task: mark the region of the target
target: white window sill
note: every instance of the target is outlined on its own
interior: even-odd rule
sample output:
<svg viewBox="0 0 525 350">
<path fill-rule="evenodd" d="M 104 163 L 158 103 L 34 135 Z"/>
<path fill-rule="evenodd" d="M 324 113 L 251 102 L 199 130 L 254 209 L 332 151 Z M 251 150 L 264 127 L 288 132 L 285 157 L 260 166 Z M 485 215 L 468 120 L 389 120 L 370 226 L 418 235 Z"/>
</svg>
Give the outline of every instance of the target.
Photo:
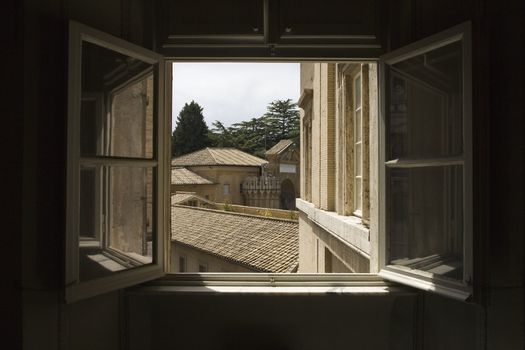
<svg viewBox="0 0 525 350">
<path fill-rule="evenodd" d="M 367 295 L 389 295 L 393 293 L 404 294 L 414 294 L 415 290 L 389 282 L 374 274 L 277 274 L 255 273 L 237 273 L 233 274 L 223 273 L 179 273 L 167 275 L 163 278 L 132 288 L 131 292 L 135 294 L 160 294 L 165 295 L 186 293 L 237 294 L 282 295 L 315 295 L 338 294 Z"/>
<path fill-rule="evenodd" d="M 369 239 L 369 229 L 362 224 L 361 218 L 354 216 L 343 216 L 333 212 L 322 210 L 317 208 L 311 203 L 297 197 L 296 202 L 297 209 L 307 215 L 310 220 L 328 232 L 337 237 L 352 248 L 357 251 L 362 255 L 369 259 L 370 257 L 371 247 Z"/>
</svg>

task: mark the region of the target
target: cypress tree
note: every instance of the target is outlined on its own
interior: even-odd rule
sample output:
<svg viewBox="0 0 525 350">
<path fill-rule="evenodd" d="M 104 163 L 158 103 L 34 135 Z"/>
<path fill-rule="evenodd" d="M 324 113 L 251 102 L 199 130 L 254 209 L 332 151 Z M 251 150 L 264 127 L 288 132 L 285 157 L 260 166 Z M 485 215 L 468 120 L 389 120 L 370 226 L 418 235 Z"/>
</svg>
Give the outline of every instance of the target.
<svg viewBox="0 0 525 350">
<path fill-rule="evenodd" d="M 209 130 L 204 120 L 204 117 L 202 113 L 203 109 L 198 103 L 192 101 L 190 104 L 186 103 L 180 112 L 177 118 L 177 124 L 172 136 L 172 157 L 178 156 L 202 149 L 211 145 L 211 141 L 209 137 Z"/>
</svg>

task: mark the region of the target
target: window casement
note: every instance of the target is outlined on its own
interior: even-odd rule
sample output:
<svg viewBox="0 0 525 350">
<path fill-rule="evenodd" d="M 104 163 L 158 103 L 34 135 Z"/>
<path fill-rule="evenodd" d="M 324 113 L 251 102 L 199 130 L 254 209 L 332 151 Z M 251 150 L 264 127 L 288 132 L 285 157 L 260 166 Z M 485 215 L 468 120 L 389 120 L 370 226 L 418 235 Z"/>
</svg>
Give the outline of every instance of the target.
<svg viewBox="0 0 525 350">
<path fill-rule="evenodd" d="M 359 71 L 353 82 L 353 109 L 354 143 L 354 174 L 353 178 L 354 198 L 354 215 L 361 217 L 363 203 L 362 199 L 363 177 L 363 135 L 361 85 L 361 74 Z"/>
<path fill-rule="evenodd" d="M 302 147 L 300 149 L 302 162 L 300 171 L 301 177 L 301 197 L 310 202 L 312 201 L 312 177 L 311 173 L 312 169 L 312 106 L 313 89 L 306 89 L 299 98 L 298 105 L 301 109 L 300 125 L 301 135 L 301 143 Z"/>
<path fill-rule="evenodd" d="M 465 300 L 471 292 L 472 278 L 472 199 L 471 64 L 469 25 L 461 25 L 388 54 L 381 58 L 382 117 L 380 121 L 380 223 L 381 277 Z"/>
<path fill-rule="evenodd" d="M 85 26 L 71 22 L 69 50 L 67 205 L 67 217 L 65 295 L 68 302 L 137 284 L 163 276 L 169 264 L 168 244 L 169 220 L 170 119 L 164 114 L 165 66 L 162 56 Z M 468 26 L 462 25 L 381 57 L 380 93 L 379 150 L 378 168 L 379 176 L 379 219 L 371 218 L 371 225 L 379 225 L 379 242 L 375 246 L 381 278 L 462 299 L 471 294 L 472 270 L 472 190 L 470 52 Z M 254 274 L 235 276 L 231 274 L 206 274 L 209 265 L 198 263 L 203 276 L 171 275 L 155 283 L 169 285 L 170 280 L 194 281 L 211 280 L 217 285 L 244 285 L 251 281 L 257 286 L 287 286 L 302 287 L 322 281 L 325 289 L 330 283 L 368 288 L 379 293 L 390 293 L 376 274 L 346 274 L 337 276 Z M 351 125 L 359 121 L 364 125 L 366 64 L 361 64 L 359 79 L 346 77 L 345 120 Z M 302 140 L 314 144 L 317 124 L 312 123 L 311 97 L 305 99 Z M 351 205 L 345 215 L 360 214 L 365 218 L 366 201 L 363 195 L 359 206 L 353 193 L 344 192 Z M 354 83 L 361 86 L 361 120 L 355 120 L 358 111 Z M 361 130 L 361 159 L 367 159 L 362 150 L 366 145 L 366 130 Z M 353 141 L 345 145 L 345 155 L 353 154 L 357 143 Z M 307 179 L 306 198 L 313 197 L 312 179 Z M 365 187 L 365 170 L 361 167 L 361 188 Z M 312 167 L 311 151 L 306 156 L 306 167 Z M 356 175 L 350 177 L 351 187 L 358 187 Z M 119 119 L 119 115 L 135 116 L 127 122 Z M 132 217 L 134 227 L 126 227 L 125 220 Z M 133 103 L 119 101 L 133 98 Z"/>
<path fill-rule="evenodd" d="M 155 53 L 75 22 L 70 22 L 69 45 L 68 122 L 66 273 L 65 297 L 68 302 L 156 278 L 164 274 L 164 235 L 169 225 L 165 211 L 168 201 L 165 171 L 169 155 L 164 148 L 166 124 L 163 114 L 164 66 L 163 58 Z"/>
<path fill-rule="evenodd" d="M 372 103 L 369 98 L 369 89 L 374 87 L 369 87 L 369 66 L 376 64 L 371 63 L 341 63 L 337 65 L 337 72 L 338 76 L 337 89 L 338 106 L 337 111 L 337 133 L 336 137 L 338 146 L 337 167 L 337 197 L 336 211 L 341 215 L 350 215 L 358 217 L 365 226 L 369 226 L 370 212 L 369 183 L 370 179 L 369 142 L 370 127 L 369 104 Z"/>
</svg>

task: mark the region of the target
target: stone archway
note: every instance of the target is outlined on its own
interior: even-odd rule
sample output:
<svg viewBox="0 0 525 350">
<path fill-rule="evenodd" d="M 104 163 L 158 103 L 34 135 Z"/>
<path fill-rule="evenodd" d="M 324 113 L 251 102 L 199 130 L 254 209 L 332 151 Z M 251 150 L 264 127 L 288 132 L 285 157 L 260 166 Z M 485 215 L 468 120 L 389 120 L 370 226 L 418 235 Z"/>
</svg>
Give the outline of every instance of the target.
<svg viewBox="0 0 525 350">
<path fill-rule="evenodd" d="M 296 208 L 295 204 L 296 196 L 295 187 L 291 180 L 290 179 L 286 179 L 281 182 L 280 206 L 281 209 L 291 210 L 295 210 Z"/>
</svg>

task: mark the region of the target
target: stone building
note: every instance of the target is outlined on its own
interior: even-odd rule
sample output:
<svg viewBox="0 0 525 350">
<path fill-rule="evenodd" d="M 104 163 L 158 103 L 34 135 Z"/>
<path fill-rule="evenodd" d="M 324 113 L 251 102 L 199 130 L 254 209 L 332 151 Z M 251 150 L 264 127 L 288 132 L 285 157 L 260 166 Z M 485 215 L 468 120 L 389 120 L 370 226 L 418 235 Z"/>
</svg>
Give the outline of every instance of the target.
<svg viewBox="0 0 525 350">
<path fill-rule="evenodd" d="M 280 141 L 266 152 L 265 154 L 269 163 L 266 168 L 266 173 L 274 176 L 279 179 L 280 185 L 279 208 L 292 210 L 295 209 L 295 198 L 299 196 L 300 158 L 300 153 L 299 148 L 292 140 L 286 139 Z"/>
<path fill-rule="evenodd" d="M 187 206 L 207 208 L 211 209 L 215 209 L 216 204 L 198 195 L 194 192 L 186 192 L 178 191 L 171 195 L 171 205 L 182 205 Z"/>
<path fill-rule="evenodd" d="M 176 205 L 172 205 L 171 266 L 171 272 L 264 272 L 285 273 L 296 272 L 298 267 L 298 221 L 281 219 L 223 211 Z"/>
<path fill-rule="evenodd" d="M 300 225 L 300 257 L 299 272 L 370 272 L 370 260 L 374 254 L 371 248 L 370 237 L 377 234 L 374 227 L 370 227 L 370 191 L 374 189 L 370 182 L 370 150 L 371 120 L 376 117 L 377 109 L 376 65 L 371 63 L 301 63 L 301 96 L 299 102 L 301 109 L 301 198 L 297 202 Z"/>
<path fill-rule="evenodd" d="M 195 192 L 200 196 L 208 200 L 219 203 L 245 204 L 242 185 L 246 177 L 259 177 L 262 173 L 262 167 L 269 162 L 267 161 L 234 148 L 206 148 L 172 159 L 171 163 L 172 167 L 172 179 L 171 192 L 182 191 L 188 191 Z"/>
<path fill-rule="evenodd" d="M 280 140 L 280 141 L 265 153 L 269 163 L 265 164 L 263 175 L 259 177 L 247 177 L 243 183 L 243 187 L 246 203 L 247 205 L 254 206 L 290 210 L 295 210 L 295 200 L 299 193 L 299 150 L 296 144 L 291 140 Z"/>
</svg>

